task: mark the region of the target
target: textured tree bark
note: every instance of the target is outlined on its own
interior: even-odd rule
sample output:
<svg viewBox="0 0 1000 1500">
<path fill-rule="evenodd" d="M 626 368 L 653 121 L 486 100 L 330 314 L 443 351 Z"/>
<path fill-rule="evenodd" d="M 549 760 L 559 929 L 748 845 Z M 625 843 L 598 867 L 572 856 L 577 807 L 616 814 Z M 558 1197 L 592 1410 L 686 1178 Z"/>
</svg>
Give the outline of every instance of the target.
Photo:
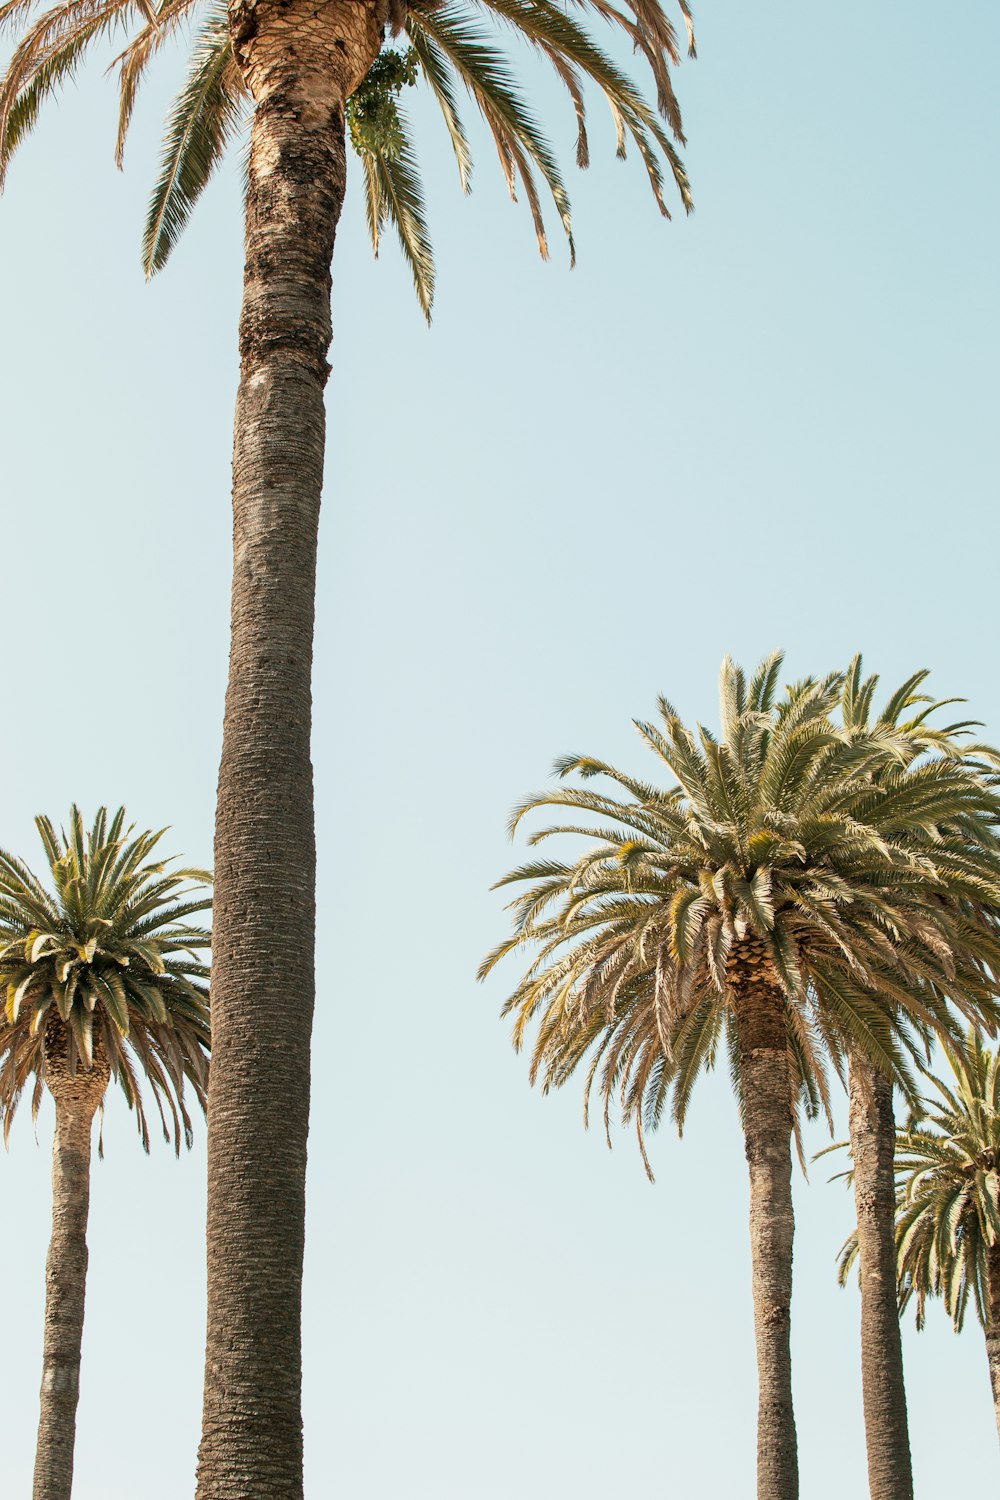
<svg viewBox="0 0 1000 1500">
<path fill-rule="evenodd" d="M 70 1500 L 73 1477 L 75 1437 L 88 1258 L 86 1237 L 89 1211 L 92 1121 L 107 1086 L 108 1072 L 103 1059 L 96 1059 L 94 1069 L 68 1076 L 56 1058 L 46 1077 L 57 1107 L 52 1163 L 52 1231 L 47 1259 L 42 1382 L 32 1500 Z"/>
<path fill-rule="evenodd" d="M 743 1090 L 745 1144 L 750 1180 L 750 1227 L 755 1328 L 759 1387 L 757 1481 L 758 1500 L 797 1500 L 799 1493 L 796 1433 L 791 1384 L 790 1317 L 794 1221 L 791 1188 L 791 1151 L 792 1113 L 783 1000 L 755 943 L 744 941 L 730 965 L 730 978 L 737 994 L 735 1007 Z"/>
<path fill-rule="evenodd" d="M 896 1286 L 894 1150 L 895 1130 L 891 1083 L 864 1057 L 852 1050 L 849 1061 L 849 1130 L 853 1160 L 861 1287 L 861 1365 L 870 1493 L 873 1500 L 913 1500 L 913 1487 Z"/>
<path fill-rule="evenodd" d="M 987 1249 L 987 1269 L 988 1319 L 985 1336 L 996 1422 L 1000 1438 L 1000 1243 Z"/>
<path fill-rule="evenodd" d="M 203 1428 L 198 1467 L 197 1500 L 299 1500 L 302 1495 L 301 1310 L 310 1042 L 314 992 L 315 859 L 310 751 L 312 645 L 317 534 L 324 453 L 324 391 L 330 335 L 330 264 L 345 188 L 345 102 L 381 48 L 382 26 L 374 7 L 347 0 L 303 4 L 301 0 L 239 1 L 229 12 L 235 52 L 255 102 L 247 198 L 244 292 L 240 326 L 241 374 L 236 413 L 233 470 L 234 544 L 230 671 L 217 804 L 212 988 L 213 1048 L 208 1110 L 208 1309 Z"/>
</svg>

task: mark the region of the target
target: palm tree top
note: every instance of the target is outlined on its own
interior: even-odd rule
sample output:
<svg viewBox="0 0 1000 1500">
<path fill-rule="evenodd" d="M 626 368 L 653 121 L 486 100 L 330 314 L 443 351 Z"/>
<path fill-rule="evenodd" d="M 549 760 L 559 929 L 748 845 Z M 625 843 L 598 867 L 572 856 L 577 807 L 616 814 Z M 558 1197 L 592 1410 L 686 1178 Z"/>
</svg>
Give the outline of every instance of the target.
<svg viewBox="0 0 1000 1500">
<path fill-rule="evenodd" d="M 953 1010 L 991 1026 L 995 1018 L 992 975 L 1000 961 L 1000 848 L 995 754 L 987 747 L 967 744 L 968 722 L 933 728 L 927 718 L 942 705 L 918 692 L 927 674 L 916 674 L 873 713 L 874 679 L 863 679 L 861 665 L 779 689 L 782 656 L 774 652 L 749 677 L 728 658 L 720 673 L 721 734 L 687 728 L 672 705 L 661 697 L 657 722 L 635 721 L 640 736 L 669 777 L 664 785 L 646 782 L 594 757 L 572 755 L 555 762 L 563 786 L 529 797 L 511 815 L 512 835 L 527 814 L 551 805 L 587 815 L 587 822 L 561 822 L 532 834 L 532 846 L 552 838 L 589 841 L 576 859 L 536 859 L 513 870 L 498 883 L 518 889 L 510 905 L 514 930 L 483 962 L 482 978 L 505 956 L 531 947 L 533 961 L 506 1003 L 518 1049 L 536 1024 L 530 1077 L 558 1087 L 588 1058 L 585 1103 L 596 1080 L 607 1111 L 615 1093 L 640 1134 L 658 1123 L 668 1100 L 681 1127 L 695 1079 L 726 1045 L 738 1084 L 739 1060 L 731 1013 L 743 979 L 763 972 L 783 995 L 793 1086 L 807 1113 L 830 1112 L 826 1060 L 841 1074 L 847 1049 L 857 1047 L 913 1097 L 916 1088 L 908 1064 L 921 1028 L 955 1030 Z M 598 777 L 612 785 L 609 793 L 589 789 Z"/>
<path fill-rule="evenodd" d="M 192 920 L 210 909 L 209 872 L 191 868 L 171 869 L 172 861 L 153 856 L 165 830 L 137 832 L 120 807 L 112 816 L 102 807 L 88 830 L 74 805 L 66 829 L 58 831 L 46 816 L 35 819 L 49 865 L 51 888 L 42 883 L 23 862 L 0 849 L 0 978 L 6 989 L 6 1004 L 0 1016 L 0 1107 L 6 1140 L 23 1088 L 34 1079 L 33 1113 L 37 1113 L 44 1085 L 52 1085 L 54 1068 L 70 1076 L 104 1067 L 118 1082 L 136 1116 L 142 1144 L 148 1149 L 149 1137 L 139 1078 L 146 1075 L 158 1108 L 166 1140 L 191 1142 L 191 1124 L 185 1102 L 186 1082 L 204 1108 L 209 1052 L 209 969 L 201 958 L 210 945 L 210 931 Z"/>
<path fill-rule="evenodd" d="M 631 141 L 643 162 L 657 207 L 666 216 L 664 165 L 687 212 L 692 208 L 690 186 L 675 144 L 684 142 L 681 115 L 669 72 L 682 56 L 678 37 L 659 0 L 566 0 L 399 0 L 391 6 L 391 31 L 406 44 L 405 52 L 388 44 L 347 105 L 351 141 L 363 168 L 368 226 L 376 256 L 386 224 L 394 223 L 422 307 L 429 318 L 434 286 L 434 266 L 418 166 L 409 123 L 399 101 L 401 90 L 422 78 L 440 107 L 454 152 L 462 191 L 471 188 L 472 155 L 457 101 L 461 90 L 471 99 L 489 129 L 511 197 L 523 188 L 543 258 L 549 252 L 538 181 L 546 185 L 573 253 L 570 201 L 554 153 L 527 105 L 500 37 L 512 34 L 549 63 L 567 93 L 576 123 L 576 162 L 582 169 L 589 161 L 585 84 L 595 84 L 610 107 L 620 158 Z M 196 24 L 187 79 L 168 117 L 160 173 L 151 199 L 143 241 L 143 263 L 148 276 L 163 266 L 202 192 L 230 144 L 243 133 L 252 102 L 233 52 L 225 0 L 65 0 L 40 12 L 40 0 L 1 0 L 0 33 L 18 37 L 0 92 L 0 185 L 13 152 L 33 127 L 46 98 L 69 80 L 88 48 L 123 28 L 129 40 L 116 59 L 120 97 L 116 158 L 120 166 L 139 85 L 154 55 L 183 28 Z M 587 29 L 586 20 L 612 26 L 644 60 L 652 75 L 657 99 L 655 110 Z M 687 0 L 678 0 L 690 57 L 696 55 L 693 25 Z"/>
</svg>

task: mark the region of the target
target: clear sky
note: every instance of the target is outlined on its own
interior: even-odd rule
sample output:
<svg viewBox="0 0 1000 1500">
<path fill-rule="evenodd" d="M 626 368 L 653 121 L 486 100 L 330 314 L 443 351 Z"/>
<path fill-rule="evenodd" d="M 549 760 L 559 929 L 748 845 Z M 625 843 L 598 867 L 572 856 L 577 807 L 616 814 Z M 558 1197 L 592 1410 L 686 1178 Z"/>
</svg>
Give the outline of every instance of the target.
<svg viewBox="0 0 1000 1500">
<path fill-rule="evenodd" d="M 586 751 L 650 772 L 631 725 L 664 691 L 687 716 L 715 723 L 716 670 L 727 650 L 748 664 L 781 643 L 795 675 L 842 665 L 857 648 L 891 682 L 924 664 L 1000 736 L 997 673 L 998 9 L 995 0 L 748 4 L 723 0 L 698 7 L 700 59 L 679 72 L 697 214 L 660 222 L 635 159 L 621 166 L 595 99 L 592 171 L 570 174 L 580 263 L 571 274 L 552 222 L 553 262 L 537 261 L 526 206 L 511 207 L 481 133 L 473 198 L 462 200 L 441 124 L 417 105 L 440 277 L 434 329 L 424 327 L 394 243 L 371 262 L 354 174 L 334 267 L 334 343 L 315 684 L 319 851 L 319 965 L 305 1318 L 308 1493 L 362 1500 L 598 1500 L 608 1494 L 752 1496 L 756 1395 L 744 1162 L 725 1077 L 704 1083 L 681 1143 L 665 1128 L 654 1143 L 655 1187 L 648 1185 L 632 1142 L 581 1130 L 579 1090 L 536 1096 L 496 1016 L 514 968 L 481 989 L 472 975 L 506 923 L 489 883 L 516 858 L 503 833 L 509 805 L 544 782 L 557 753 Z M 8 712 L 0 752 L 0 844 L 37 859 L 33 814 L 119 802 L 191 860 L 208 861 L 227 649 L 229 554 L 228 472 L 242 247 L 237 162 L 211 187 L 168 271 L 144 286 L 137 249 L 162 110 L 181 71 L 174 53 L 154 73 L 122 177 L 112 167 L 114 88 L 97 65 L 81 75 L 15 162 L 0 208 L 0 423 Z M 111 1100 L 95 1182 L 75 1500 L 175 1500 L 190 1493 L 199 1422 L 203 1325 L 204 1129 L 190 1158 L 142 1157 L 123 1101 Z M 804 1497 L 831 1500 L 865 1493 L 855 1289 L 837 1291 L 833 1259 L 852 1223 L 849 1199 L 821 1162 L 796 1188 L 795 1379 Z M 0 1163 L 4 1280 L 3 1490 L 28 1493 L 36 1423 L 51 1121 L 43 1112 L 36 1143 L 26 1114 Z M 996 1484 L 998 1459 L 982 1339 L 975 1325 L 957 1339 L 935 1308 L 926 1334 L 904 1337 L 918 1495 Z M 571 113 L 547 90 L 541 107 L 569 164 Z"/>
</svg>

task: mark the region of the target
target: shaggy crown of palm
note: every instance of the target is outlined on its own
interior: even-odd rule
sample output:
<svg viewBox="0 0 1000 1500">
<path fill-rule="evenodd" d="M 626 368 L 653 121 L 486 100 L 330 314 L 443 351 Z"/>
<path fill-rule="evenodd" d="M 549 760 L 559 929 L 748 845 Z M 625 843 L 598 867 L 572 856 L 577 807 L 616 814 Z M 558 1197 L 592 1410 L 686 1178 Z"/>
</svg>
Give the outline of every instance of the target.
<svg viewBox="0 0 1000 1500">
<path fill-rule="evenodd" d="M 764 660 L 749 683 L 736 665 L 724 662 L 721 681 L 722 736 L 686 728 L 669 702 L 660 699 L 660 724 L 635 722 L 641 737 L 677 783 L 665 791 L 593 758 L 572 756 L 555 763 L 559 777 L 606 778 L 626 796 L 602 795 L 581 784 L 533 796 L 514 810 L 511 833 L 534 808 L 556 805 L 597 818 L 597 826 L 562 823 L 531 835 L 530 844 L 562 836 L 597 838 L 573 863 L 544 858 L 518 867 L 498 883 L 522 888 L 511 903 L 515 933 L 488 955 L 481 978 L 505 955 L 532 946 L 535 959 L 503 1008 L 513 1017 L 516 1048 L 537 1022 L 530 1074 L 547 1088 L 562 1084 L 589 1057 L 585 1101 L 596 1081 L 604 1100 L 605 1124 L 614 1094 L 640 1134 L 658 1123 L 668 1099 L 682 1127 L 693 1083 L 725 1043 L 738 1087 L 740 1067 L 734 1015 L 749 987 L 764 985 L 781 997 L 794 1101 L 811 1115 L 829 1107 L 826 1059 L 841 1072 L 847 1046 L 856 1046 L 912 1094 L 912 1024 L 955 1028 L 949 1005 L 991 1024 L 995 1016 L 990 972 L 1000 961 L 996 916 L 1000 895 L 996 797 L 991 765 L 922 728 L 923 712 L 902 725 L 898 719 L 923 674 L 904 685 L 872 724 L 857 709 L 858 669 L 792 685 L 777 699 L 781 656 Z"/>
<path fill-rule="evenodd" d="M 208 969 L 200 957 L 210 944 L 210 932 L 189 920 L 210 909 L 206 872 L 193 869 L 168 870 L 169 861 L 150 859 L 163 831 L 138 833 L 125 825 L 123 808 L 110 819 L 102 808 L 88 833 L 75 806 L 66 833 L 58 834 L 48 818 L 35 819 L 50 866 L 53 890 L 48 890 L 21 861 L 0 850 L 0 977 L 6 986 L 6 1004 L 0 1023 L 0 1107 L 6 1136 L 25 1085 L 34 1078 L 33 1113 L 37 1111 L 44 1085 L 55 1095 L 99 1106 L 111 1077 L 117 1080 L 136 1115 L 142 1143 L 148 1148 L 149 1137 L 138 1077 L 145 1074 L 156 1100 L 165 1136 L 179 1150 L 182 1137 L 190 1144 L 191 1126 L 184 1099 L 186 1081 L 204 1108 L 209 1046 Z"/>
<path fill-rule="evenodd" d="M 384 47 L 347 103 L 350 140 L 362 168 L 367 226 L 377 256 L 388 224 L 394 226 L 421 306 L 429 320 L 434 291 L 435 269 L 414 134 L 400 99 L 402 90 L 420 82 L 439 107 L 453 151 L 462 192 L 472 190 L 472 149 L 458 104 L 464 92 L 491 135 L 511 199 L 523 190 L 542 257 L 549 255 L 542 194 L 549 195 L 574 259 L 571 208 L 559 163 L 527 100 L 505 38 L 521 43 L 552 68 L 576 122 L 576 164 L 584 169 L 590 160 L 586 94 L 592 85 L 609 105 L 620 159 L 633 144 L 661 215 L 670 218 L 665 196 L 669 179 L 686 213 L 693 207 L 688 177 L 674 143 L 685 144 L 681 116 L 670 73 L 681 60 L 682 44 L 658 0 L 630 0 L 622 7 L 607 0 L 581 0 L 570 9 L 547 0 L 392 0 L 383 8 L 386 33 L 402 45 Z M 124 32 L 125 46 L 114 62 L 121 86 L 116 158 L 120 167 L 140 85 L 158 52 L 182 30 L 193 30 L 187 78 L 168 116 L 159 175 L 150 202 L 141 255 L 148 276 L 164 266 L 199 198 L 229 148 L 246 133 L 253 106 L 250 88 L 233 48 L 231 9 L 224 0 L 164 0 L 158 5 L 121 0 L 62 0 L 46 9 L 42 0 L 0 0 L 0 35 L 13 34 L 14 46 L 0 85 L 0 188 L 10 158 L 35 125 L 44 102 L 72 78 L 85 53 L 114 29 Z M 653 106 L 598 38 L 610 27 L 645 64 L 657 96 Z M 687 0 L 677 0 L 690 56 L 695 56 L 694 26 Z"/>
</svg>

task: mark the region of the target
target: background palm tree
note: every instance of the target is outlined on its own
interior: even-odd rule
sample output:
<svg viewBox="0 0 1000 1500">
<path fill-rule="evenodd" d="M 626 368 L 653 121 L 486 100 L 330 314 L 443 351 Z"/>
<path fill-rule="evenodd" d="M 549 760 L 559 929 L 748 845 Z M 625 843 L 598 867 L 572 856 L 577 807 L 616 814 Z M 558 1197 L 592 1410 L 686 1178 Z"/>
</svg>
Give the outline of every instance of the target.
<svg viewBox="0 0 1000 1500">
<path fill-rule="evenodd" d="M 234 556 L 230 663 L 216 821 L 212 1073 L 208 1156 L 208 1315 L 204 1417 L 197 1489 L 201 1500 L 253 1493 L 255 1500 L 296 1500 L 302 1494 L 301 1301 L 311 1029 L 314 999 L 315 860 L 310 731 L 316 551 L 325 441 L 324 389 L 329 371 L 331 257 L 346 186 L 346 125 L 364 161 L 370 225 L 376 242 L 387 215 L 396 220 L 425 305 L 430 301 L 430 261 L 407 127 L 396 100 L 410 70 L 419 69 L 445 113 L 465 186 L 470 178 L 467 146 L 454 94 L 460 80 L 488 124 L 509 186 L 522 185 L 544 248 L 536 174 L 546 182 L 568 234 L 569 207 L 559 170 L 495 42 L 497 28 L 512 31 L 549 62 L 568 93 L 578 124 L 577 161 L 587 162 L 583 85 L 594 81 L 611 107 L 621 155 L 629 138 L 637 145 L 662 211 L 662 159 L 689 207 L 688 182 L 670 139 L 683 133 L 668 71 L 680 55 L 675 31 L 656 0 L 586 0 L 568 9 L 547 0 L 419 0 L 408 8 L 399 0 L 235 0 L 227 7 L 189 0 L 66 0 L 36 17 L 37 0 L 4 0 L 0 25 L 20 38 L 0 90 L 0 168 L 31 126 L 45 98 L 70 76 L 91 43 L 122 27 L 120 152 L 142 70 L 159 47 L 184 24 L 196 24 L 191 71 L 168 127 L 166 154 L 144 242 L 147 270 L 159 265 L 247 107 L 250 115 L 240 379 L 233 451 Z M 612 25 L 648 63 L 656 86 L 658 114 L 592 40 L 584 20 Z M 379 62 L 387 29 L 405 32 L 414 54 Z"/>
<path fill-rule="evenodd" d="M 895 1201 L 893 1161 L 896 1139 L 891 1076 L 848 1042 L 849 1121 L 857 1225 L 861 1310 L 862 1379 L 870 1492 L 874 1500 L 912 1500 L 913 1486 L 901 1342 L 895 1291 L 894 1205 Z M 947 843 L 960 858 L 964 847 L 975 849 L 983 840 L 984 826 L 977 807 L 969 821 L 949 797 L 944 810 L 958 821 L 950 825 L 934 822 L 940 761 L 960 758 L 971 774 L 991 786 L 996 770 L 989 747 L 967 744 L 971 722 L 936 725 L 932 716 L 955 700 L 937 701 L 920 690 L 929 673 L 918 671 L 888 696 L 880 713 L 874 708 L 878 677 L 863 678 L 861 656 L 857 656 L 846 673 L 840 708 L 847 734 L 893 733 L 899 758 L 887 770 L 900 791 L 895 793 L 887 786 L 881 816 L 886 828 L 914 848 L 930 846 L 935 850 Z M 952 1040 L 960 1042 L 964 1031 L 953 1012 L 939 1016 Z M 927 1047 L 928 1029 L 920 1024 L 910 1035 L 919 1054 Z M 895 794 L 902 817 L 894 824 L 890 809 Z M 909 1018 L 916 1020 L 919 1012 L 908 1006 Z M 900 779 L 900 760 L 909 778 Z"/>
<path fill-rule="evenodd" d="M 47 817 L 35 820 L 49 861 L 53 889 L 48 889 L 15 857 L 0 851 L 0 977 L 6 986 L 6 1006 L 0 1018 L 0 1103 L 5 1143 L 22 1093 L 31 1083 L 33 1116 L 47 1088 L 54 1101 L 52 1233 L 47 1261 L 41 1408 L 34 1480 L 34 1500 L 67 1500 L 71 1493 L 85 1295 L 92 1121 L 114 1078 L 135 1113 L 142 1144 L 148 1151 L 149 1135 L 141 1088 L 144 1078 L 156 1102 L 166 1140 L 191 1145 L 192 1131 L 184 1092 L 188 1083 L 202 1108 L 206 1101 L 209 1041 L 208 970 L 199 957 L 210 941 L 208 931 L 189 922 L 212 904 L 200 886 L 210 878 L 199 870 L 167 870 L 167 862 L 150 858 L 163 833 L 134 833 L 121 809 L 110 819 L 102 807 L 88 832 L 74 805 L 67 834 L 58 834 Z"/>
<path fill-rule="evenodd" d="M 895 1151 L 896 1203 L 895 1221 L 896 1287 L 900 1314 L 914 1301 L 918 1328 L 924 1328 L 927 1298 L 940 1298 L 957 1331 L 961 1331 L 971 1298 L 984 1331 L 996 1421 L 1000 1435 L 1000 1133 L 1000 1059 L 973 1030 L 960 1047 L 944 1046 L 954 1080 L 928 1074 L 938 1097 L 923 1099 L 904 1129 L 897 1131 Z M 860 1255 L 857 1231 L 848 1238 L 840 1257 L 839 1278 L 843 1286 Z"/>
<path fill-rule="evenodd" d="M 939 757 L 933 795 L 918 796 L 907 771 L 907 740 L 891 724 L 846 730 L 832 720 L 844 683 L 842 674 L 794 685 L 778 699 L 779 655 L 762 662 L 750 682 L 728 661 L 721 672 L 722 737 L 688 731 L 671 705 L 661 699 L 661 723 L 635 726 L 676 782 L 664 790 L 588 756 L 558 760 L 559 776 L 607 777 L 625 798 L 574 786 L 534 796 L 514 810 L 511 831 L 531 809 L 552 804 L 593 815 L 598 825 L 561 824 L 532 835 L 531 843 L 561 835 L 597 837 L 575 862 L 540 858 L 513 871 L 499 883 L 526 887 L 513 901 L 515 932 L 484 961 L 483 976 L 505 955 L 530 945 L 538 952 L 503 1010 L 515 1017 L 514 1044 L 520 1048 L 537 1020 L 530 1076 L 558 1087 L 587 1059 L 586 1100 L 596 1080 L 607 1120 L 614 1094 L 642 1140 L 669 1103 L 682 1127 L 695 1079 L 726 1048 L 739 1100 L 750 1178 L 750 1222 L 759 1381 L 758 1495 L 783 1500 L 798 1494 L 789 1340 L 793 1226 L 790 1141 L 800 1106 L 808 1115 L 829 1107 L 826 1059 L 842 1072 L 848 1044 L 914 1093 L 906 1056 L 913 1046 L 903 996 L 912 992 L 910 1010 L 931 1020 L 946 1017 L 948 1000 L 986 1012 L 992 1004 L 987 967 L 1000 957 L 991 902 L 1000 898 L 1000 867 L 989 831 L 996 809 L 990 790 L 968 766 Z M 967 853 L 946 842 L 933 854 L 911 852 L 900 829 L 919 822 L 927 800 L 941 822 L 947 807 L 984 823 L 980 845 Z"/>
</svg>

